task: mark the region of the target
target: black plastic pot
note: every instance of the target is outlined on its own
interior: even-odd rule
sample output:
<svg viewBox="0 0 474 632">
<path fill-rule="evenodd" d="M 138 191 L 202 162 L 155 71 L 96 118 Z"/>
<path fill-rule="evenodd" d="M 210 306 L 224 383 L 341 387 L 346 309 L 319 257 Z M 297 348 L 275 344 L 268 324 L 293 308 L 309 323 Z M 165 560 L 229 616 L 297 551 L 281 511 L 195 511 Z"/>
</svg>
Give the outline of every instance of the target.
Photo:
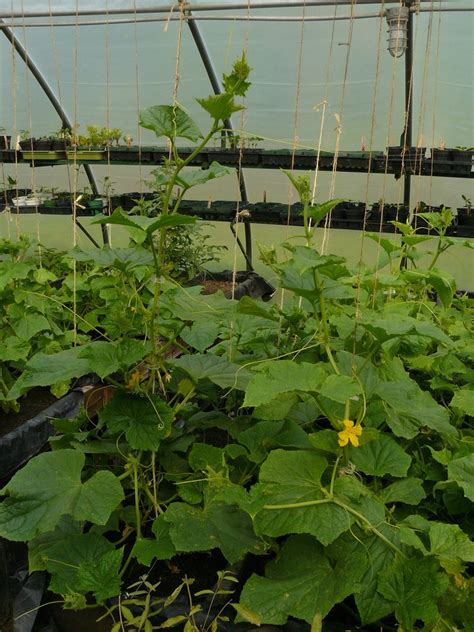
<svg viewBox="0 0 474 632">
<path fill-rule="evenodd" d="M 52 139 L 51 142 L 51 150 L 56 151 L 65 151 L 68 146 L 69 148 L 69 142 L 65 139 Z"/>
<path fill-rule="evenodd" d="M 473 150 L 462 150 L 454 148 L 440 149 L 433 148 L 431 151 L 431 159 L 434 171 L 438 167 L 443 169 L 443 170 L 457 175 L 458 174 L 469 175 L 471 172 L 473 164 L 473 158 L 474 154 Z"/>
<path fill-rule="evenodd" d="M 255 299 L 260 299 L 266 302 L 270 300 L 275 293 L 276 289 L 258 274 L 252 271 L 238 271 L 235 275 L 236 286 L 233 290 L 224 291 L 226 298 L 238 300 L 244 296 L 248 296 Z M 192 286 L 201 284 L 207 281 L 212 281 L 232 283 L 234 279 L 234 273 L 230 270 L 226 270 L 221 272 L 212 272 L 206 271 L 193 278 L 188 284 Z"/>
<path fill-rule="evenodd" d="M 10 149 L 11 141 L 11 136 L 2 134 L 1 136 L 0 134 L 0 150 L 8 150 Z"/>
<path fill-rule="evenodd" d="M 52 151 L 52 141 L 49 139 L 43 139 L 27 138 L 29 139 L 22 140 L 19 144 L 22 151 Z"/>
<path fill-rule="evenodd" d="M 389 160 L 402 161 L 409 163 L 410 162 L 416 162 L 420 163 L 425 157 L 426 151 L 426 147 L 411 147 L 393 146 L 387 148 L 387 155 Z"/>
<path fill-rule="evenodd" d="M 474 152 L 473 150 L 463 150 L 455 148 L 451 148 L 441 149 L 433 148 L 431 151 L 431 158 L 433 162 L 464 162 L 471 163 Z"/>
<path fill-rule="evenodd" d="M 474 209 L 459 208 L 457 214 L 457 222 L 458 226 L 465 226 L 474 227 Z"/>
<path fill-rule="evenodd" d="M 409 215 L 409 209 L 401 205 L 391 204 L 386 204 L 383 206 L 377 203 L 372 206 L 371 221 L 379 221 L 381 213 L 383 212 L 383 223 L 396 220 L 400 222 L 405 222 Z"/>
</svg>

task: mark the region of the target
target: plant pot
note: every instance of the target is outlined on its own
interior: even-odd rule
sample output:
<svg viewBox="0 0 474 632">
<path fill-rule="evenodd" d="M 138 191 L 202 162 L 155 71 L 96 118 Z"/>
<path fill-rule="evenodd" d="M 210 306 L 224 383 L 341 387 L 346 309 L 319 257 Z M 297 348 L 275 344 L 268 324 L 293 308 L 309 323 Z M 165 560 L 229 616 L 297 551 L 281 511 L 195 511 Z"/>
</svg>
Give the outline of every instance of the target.
<svg viewBox="0 0 474 632">
<path fill-rule="evenodd" d="M 403 161 L 408 163 L 415 162 L 420 163 L 425 158 L 426 148 L 424 147 L 411 147 L 393 146 L 387 148 L 387 156 L 389 160 L 399 161 Z"/>
<path fill-rule="evenodd" d="M 421 173 L 423 161 L 425 157 L 426 149 L 425 147 L 404 147 L 399 146 L 395 147 L 387 147 L 387 156 L 388 164 L 391 168 L 392 173 L 400 175 L 403 173 L 409 173 L 414 174 Z"/>
<path fill-rule="evenodd" d="M 473 156 L 474 154 L 473 150 L 462 150 L 454 148 L 441 149 L 433 148 L 431 151 L 431 160 L 434 168 L 439 167 L 450 172 L 458 174 L 461 173 L 467 175 L 471 174 Z"/>
<path fill-rule="evenodd" d="M 65 151 L 69 146 L 69 144 L 67 140 L 63 139 L 53 139 L 51 142 L 51 149 L 54 151 Z"/>
<path fill-rule="evenodd" d="M 458 226 L 465 226 L 474 227 L 474 209 L 459 208 L 457 211 L 457 222 Z"/>
<path fill-rule="evenodd" d="M 9 150 L 11 145 L 11 137 L 10 135 L 6 135 L 2 134 L 4 135 L 0 135 L 0 150 Z"/>
<path fill-rule="evenodd" d="M 39 151 L 43 152 L 47 151 L 51 151 L 52 147 L 51 140 L 30 138 L 20 141 L 19 144 L 22 152 L 28 152 Z"/>
<path fill-rule="evenodd" d="M 380 216 L 383 212 L 383 223 L 386 223 L 392 221 L 406 222 L 409 216 L 409 210 L 402 205 L 390 204 L 381 205 L 378 203 L 372 206 L 371 220 L 380 223 Z"/>
<path fill-rule="evenodd" d="M 431 158 L 433 162 L 471 162 L 474 154 L 474 150 L 463 150 L 455 148 L 447 148 L 443 149 L 435 148 L 431 148 Z"/>
<path fill-rule="evenodd" d="M 219 272 L 212 272 L 206 271 L 193 278 L 188 285 L 203 285 L 204 289 L 203 294 L 211 294 L 220 290 L 223 291 L 226 298 L 238 300 L 244 296 L 249 296 L 255 299 L 260 299 L 266 302 L 270 300 L 275 293 L 276 289 L 255 272 L 251 271 L 242 271 L 236 272 L 235 279 L 236 285 L 232 287 L 234 277 L 233 272 L 229 270 Z"/>
</svg>

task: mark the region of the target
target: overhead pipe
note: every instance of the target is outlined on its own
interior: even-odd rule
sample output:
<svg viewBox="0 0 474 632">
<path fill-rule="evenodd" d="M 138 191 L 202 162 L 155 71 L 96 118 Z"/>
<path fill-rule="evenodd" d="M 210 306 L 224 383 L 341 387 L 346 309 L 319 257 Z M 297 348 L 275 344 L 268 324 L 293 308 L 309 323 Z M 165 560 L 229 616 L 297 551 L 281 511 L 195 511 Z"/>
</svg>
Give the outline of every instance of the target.
<svg viewBox="0 0 474 632">
<path fill-rule="evenodd" d="M 317 6 L 336 6 L 353 5 L 355 0 L 285 0 L 281 1 L 246 2 L 200 3 L 193 4 L 185 3 L 185 9 L 195 11 L 248 10 L 274 8 L 291 8 Z M 0 12 L 0 18 L 13 18 L 66 17 L 75 17 L 91 15 L 103 15 L 106 11 L 107 15 L 162 13 L 170 14 L 176 7 L 176 2 L 165 6 L 133 7 L 121 8 L 81 9 L 56 11 Z M 357 5 L 380 4 L 380 0 L 357 0 Z M 400 4 L 400 0 L 385 0 L 385 4 Z M 433 4 L 433 0 L 417 0 L 421 2 L 429 2 Z"/>
<path fill-rule="evenodd" d="M 187 15 L 188 21 L 213 21 L 271 22 L 277 23 L 288 22 L 317 22 L 353 20 L 379 18 L 385 16 L 385 11 L 350 15 L 306 16 L 276 16 L 268 15 L 264 16 L 246 15 Z M 114 19 L 88 20 L 65 22 L 6 22 L 0 23 L 0 28 L 40 28 L 94 26 L 109 26 L 129 24 L 144 24 L 162 22 L 175 22 L 180 20 L 180 16 L 169 16 Z M 417 7 L 410 7 L 410 12 L 422 13 L 453 12 L 474 12 L 474 6 Z"/>
<path fill-rule="evenodd" d="M 59 116 L 63 127 L 71 130 L 73 127 L 72 122 L 55 93 L 42 73 L 39 68 L 18 38 L 14 34 L 13 30 L 3 24 L 2 30 L 4 34 L 13 46 L 15 50 L 35 78 Z M 99 196 L 99 191 L 95 177 L 92 170 L 89 165 L 84 165 L 84 169 L 90 184 L 93 194 Z M 109 242 L 107 226 L 102 226 L 102 233 L 104 244 L 108 244 Z M 87 235 L 91 242 L 97 245 L 97 243 L 83 226 L 76 220 L 77 224 L 83 232 Z M 4 20 L 0 20 L 0 25 L 3 21 Z"/>
</svg>

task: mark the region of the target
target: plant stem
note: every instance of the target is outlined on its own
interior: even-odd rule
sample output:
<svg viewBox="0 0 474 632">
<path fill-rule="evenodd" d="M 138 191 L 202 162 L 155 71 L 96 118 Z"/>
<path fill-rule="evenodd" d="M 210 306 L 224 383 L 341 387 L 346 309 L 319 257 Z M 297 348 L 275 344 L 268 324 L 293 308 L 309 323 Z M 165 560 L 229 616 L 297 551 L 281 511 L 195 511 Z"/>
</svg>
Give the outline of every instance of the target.
<svg viewBox="0 0 474 632">
<path fill-rule="evenodd" d="M 354 516 L 388 546 L 403 558 L 406 558 L 403 552 L 383 534 L 362 514 L 358 512 L 344 502 L 340 501 L 331 494 L 331 496 L 325 499 L 321 499 L 310 501 L 304 501 L 296 503 L 264 505 L 263 509 L 271 510 L 294 509 L 332 503 L 338 506 Z"/>
<path fill-rule="evenodd" d="M 133 468 L 134 486 L 135 510 L 136 522 L 137 539 L 141 539 L 141 524 L 140 501 L 139 476 L 138 473 L 140 463 L 141 453 L 139 453 L 136 460 L 134 460 L 132 466 Z"/>
<path fill-rule="evenodd" d="M 329 498 L 307 501 L 303 501 L 298 503 L 280 504 L 276 504 L 264 505 L 263 509 L 271 510 L 290 509 L 294 509 L 312 506 L 326 504 L 333 502 L 333 497 Z"/>
</svg>

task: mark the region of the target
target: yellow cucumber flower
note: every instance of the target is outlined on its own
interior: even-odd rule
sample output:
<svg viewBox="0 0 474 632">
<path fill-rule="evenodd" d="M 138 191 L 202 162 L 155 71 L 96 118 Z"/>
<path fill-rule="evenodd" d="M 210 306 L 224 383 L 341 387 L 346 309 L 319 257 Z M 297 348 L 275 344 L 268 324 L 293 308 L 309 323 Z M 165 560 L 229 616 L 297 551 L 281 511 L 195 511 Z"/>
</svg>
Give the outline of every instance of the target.
<svg viewBox="0 0 474 632">
<path fill-rule="evenodd" d="M 359 424 L 355 424 L 352 420 L 348 419 L 344 419 L 342 423 L 344 426 L 344 430 L 338 432 L 338 444 L 342 447 L 346 446 L 350 443 L 355 447 L 359 447 L 359 438 L 362 433 L 362 426 Z"/>
</svg>

